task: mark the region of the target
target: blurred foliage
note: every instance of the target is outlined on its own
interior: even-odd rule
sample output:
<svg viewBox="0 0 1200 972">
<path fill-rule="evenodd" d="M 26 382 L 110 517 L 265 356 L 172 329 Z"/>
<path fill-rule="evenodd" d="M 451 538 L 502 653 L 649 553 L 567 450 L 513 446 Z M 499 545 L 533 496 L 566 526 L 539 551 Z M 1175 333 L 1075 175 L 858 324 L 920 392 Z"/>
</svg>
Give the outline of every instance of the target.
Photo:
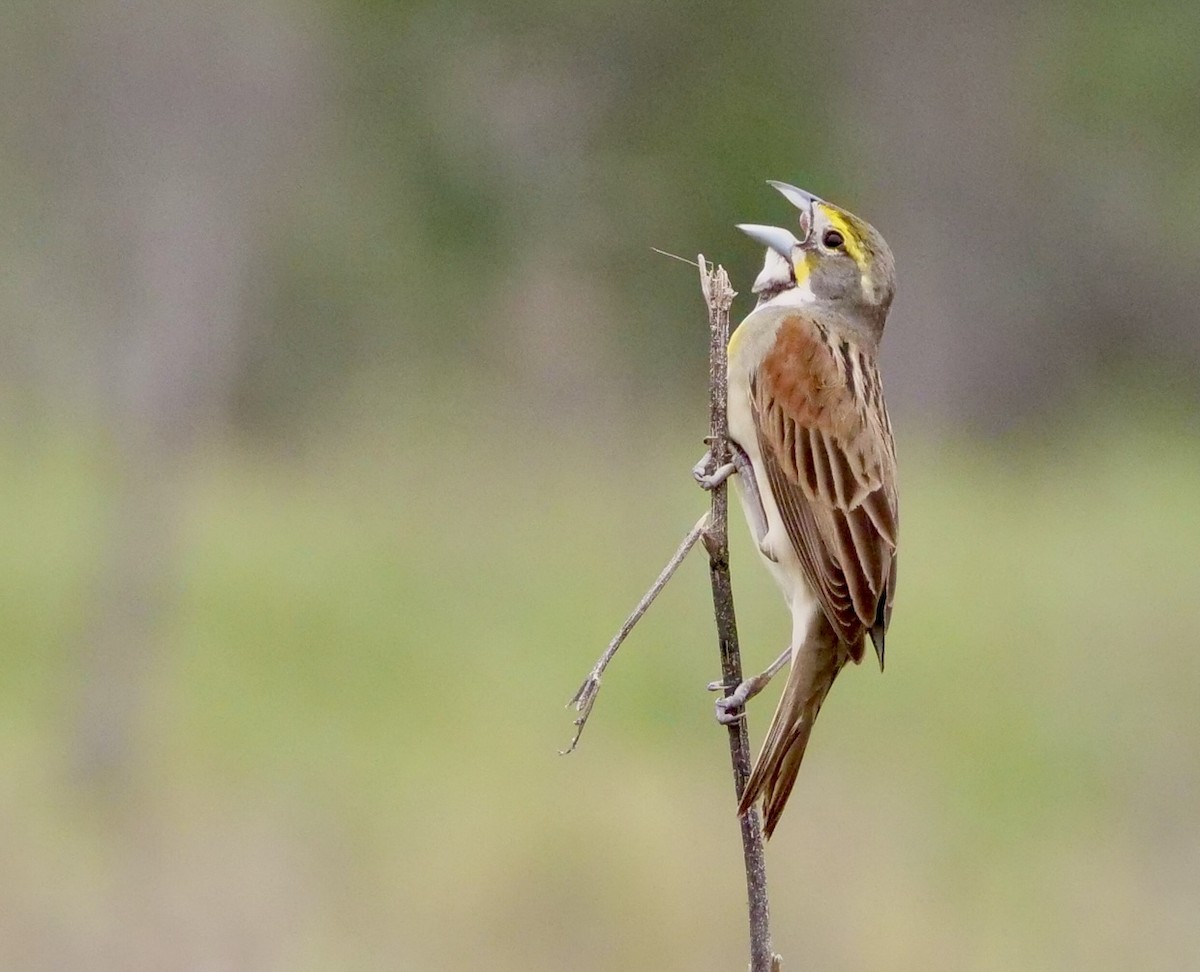
<svg viewBox="0 0 1200 972">
<path fill-rule="evenodd" d="M 1197 7 L 1180 0 L 1133 6 L 1032 2 L 745 5 L 720 13 L 698 3 L 517 3 L 100 0 L 70 7 L 20 1 L 2 7 L 0 174 L 8 211 L 0 244 L 10 286 L 0 291 L 0 645 L 0 967 L 25 969 L 734 968 L 744 964 L 741 868 L 723 737 L 704 688 L 717 666 L 703 566 L 688 563 L 615 663 L 579 753 L 563 761 L 570 692 L 706 501 L 688 477 L 704 431 L 707 340 L 695 272 L 648 249 L 721 260 L 745 292 L 761 258 L 731 225 L 791 218 L 762 180 L 781 177 L 848 205 L 880 226 L 898 255 L 901 288 L 882 353 L 902 461 L 903 563 L 886 678 L 865 666 L 840 680 L 769 858 L 776 940 L 791 969 L 1200 968 L 1200 798 L 1194 591 L 1200 582 L 1194 257 L 1200 238 Z M 748 667 L 773 658 L 787 633 L 786 612 L 738 528 L 734 581 Z M 761 733 L 770 700 L 750 716 Z"/>
<path fill-rule="evenodd" d="M 722 737 L 703 686 L 717 665 L 702 566 L 690 561 L 616 662 L 579 753 L 559 761 L 571 722 L 561 704 L 704 500 L 688 481 L 687 421 L 665 419 L 616 468 L 598 464 L 584 443 L 564 435 L 529 454 L 503 420 L 476 409 L 471 429 L 400 445 L 383 429 L 321 439 L 289 459 L 224 448 L 198 459 L 188 505 L 181 602 L 168 625 L 137 742 L 144 768 L 129 792 L 69 800 L 62 704 L 77 667 L 61 652 L 93 553 L 101 448 L 67 429 L 44 428 L 34 449 L 7 438 L 5 505 L 18 529 L 4 549 L 0 627 L 7 647 L 0 707 L 5 732 L 2 854 L 12 878 L 4 905 L 3 964 L 27 968 L 84 965 L 91 950 L 120 955 L 133 926 L 146 965 L 227 961 L 238 967 L 724 968 L 739 962 L 741 879 Z M 1075 441 L 1019 435 L 999 448 L 929 442 L 904 429 L 905 578 L 885 678 L 867 666 L 849 673 L 826 710 L 790 816 L 769 851 L 778 945 L 790 961 L 830 968 L 1182 968 L 1196 956 L 1197 843 L 1188 823 L 1200 810 L 1198 722 L 1191 698 L 1200 671 L 1189 641 L 1200 524 L 1189 510 L 1200 454 L 1190 427 L 1103 414 Z M 739 528 L 735 538 L 735 583 L 748 665 L 766 662 L 786 635 L 787 619 Z M 425 474 L 466 465 L 486 475 L 445 477 L 436 496 L 420 488 Z M 50 950 L 37 929 L 56 928 Z"/>
</svg>

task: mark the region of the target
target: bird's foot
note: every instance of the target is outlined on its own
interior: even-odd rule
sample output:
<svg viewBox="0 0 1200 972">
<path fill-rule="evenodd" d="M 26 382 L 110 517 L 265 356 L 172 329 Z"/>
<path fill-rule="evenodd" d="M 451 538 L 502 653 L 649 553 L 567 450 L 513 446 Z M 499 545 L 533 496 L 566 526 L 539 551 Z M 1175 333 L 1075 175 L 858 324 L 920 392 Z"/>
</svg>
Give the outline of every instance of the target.
<svg viewBox="0 0 1200 972">
<path fill-rule="evenodd" d="M 778 672 L 791 659 L 791 649 L 788 648 L 764 671 L 743 681 L 730 693 L 716 700 L 715 706 L 717 723 L 728 725 L 745 718 L 745 704 L 764 689 Z M 709 691 L 721 691 L 726 687 L 724 681 L 713 681 L 707 687 Z"/>
<path fill-rule="evenodd" d="M 745 718 L 745 704 L 764 689 L 770 680 L 770 676 L 762 673 L 740 683 L 732 693 L 717 699 L 715 703 L 716 721 L 722 725 L 728 725 Z M 710 691 L 721 691 L 725 687 L 723 681 L 714 681 L 707 686 Z"/>
<path fill-rule="evenodd" d="M 735 462 L 729 462 L 715 468 L 715 460 L 710 450 L 693 467 L 692 474 L 699 485 L 706 490 L 711 490 L 723 483 L 738 470 Z"/>
</svg>

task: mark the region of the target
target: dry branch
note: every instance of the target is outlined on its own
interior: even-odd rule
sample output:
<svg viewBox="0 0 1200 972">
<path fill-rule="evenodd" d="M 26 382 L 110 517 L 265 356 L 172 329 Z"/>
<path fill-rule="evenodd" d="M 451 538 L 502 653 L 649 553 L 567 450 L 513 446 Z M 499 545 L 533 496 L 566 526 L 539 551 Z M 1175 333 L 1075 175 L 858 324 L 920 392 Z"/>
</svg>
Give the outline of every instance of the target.
<svg viewBox="0 0 1200 972">
<path fill-rule="evenodd" d="M 730 695 L 743 680 L 730 575 L 728 545 L 728 483 L 722 482 L 712 490 L 709 524 L 703 540 L 709 556 L 710 575 L 725 694 Z M 727 417 L 727 348 L 730 328 L 729 311 L 735 294 L 723 267 L 709 267 L 702 254 L 698 258 L 702 289 L 708 308 L 710 328 L 710 449 L 716 469 L 730 462 Z M 779 972 L 780 958 L 773 951 L 769 926 L 769 909 L 762 830 L 756 807 L 739 817 L 748 895 L 751 959 L 750 972 Z M 739 801 L 751 771 L 748 728 L 744 717 L 727 725 L 736 796 Z"/>
<path fill-rule="evenodd" d="M 621 627 L 567 706 L 576 708 L 575 734 L 564 754 L 574 750 L 595 703 L 604 671 L 618 649 L 698 540 L 703 540 L 708 556 L 725 696 L 731 695 L 743 680 L 730 576 L 728 546 L 728 488 L 724 481 L 711 490 L 711 508 L 685 537 L 673 557 Z M 730 307 L 735 294 L 723 267 L 709 267 L 702 254 L 698 259 L 701 287 L 708 309 L 710 332 L 710 446 L 714 469 L 730 461 L 727 421 L 727 351 Z M 751 955 L 750 972 L 781 972 L 781 958 L 772 950 L 762 831 L 757 809 L 752 809 L 739 818 L 747 883 Z M 739 801 L 751 771 L 748 731 L 744 717 L 727 725 L 736 796 Z"/>
</svg>

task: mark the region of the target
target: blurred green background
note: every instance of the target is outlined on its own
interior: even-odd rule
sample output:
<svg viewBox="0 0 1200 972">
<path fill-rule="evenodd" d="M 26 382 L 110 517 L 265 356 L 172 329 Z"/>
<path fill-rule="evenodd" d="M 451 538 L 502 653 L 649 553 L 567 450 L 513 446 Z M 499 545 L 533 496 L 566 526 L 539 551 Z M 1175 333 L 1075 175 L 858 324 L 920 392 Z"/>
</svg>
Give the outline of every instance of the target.
<svg viewBox="0 0 1200 972">
<path fill-rule="evenodd" d="M 900 450 L 904 561 L 885 677 L 865 665 L 839 680 L 768 858 L 776 945 L 790 969 L 1200 969 L 1200 664 L 1195 643 L 1200 564 L 1200 330 L 1193 301 L 1200 233 L 1200 6 L 1180 0 L 1142 5 L 914 0 L 891 4 L 513 3 L 99 0 L 62 6 L 15 0 L 2 8 L 0 353 L 0 967 L 15 969 L 736 969 L 746 967 L 744 890 L 725 739 L 704 686 L 718 671 L 705 568 L 689 561 L 616 661 L 579 752 L 561 759 L 572 716 L 561 707 L 706 501 L 688 476 L 706 428 L 706 327 L 695 272 L 649 247 L 722 261 L 745 294 L 762 257 L 731 225 L 792 219 L 764 179 L 790 180 L 867 216 L 896 250 L 901 284 L 881 359 Z M 765 665 L 788 637 L 787 613 L 735 520 L 734 583 L 747 666 Z M 757 741 L 773 704 L 763 699 L 750 715 Z"/>
</svg>

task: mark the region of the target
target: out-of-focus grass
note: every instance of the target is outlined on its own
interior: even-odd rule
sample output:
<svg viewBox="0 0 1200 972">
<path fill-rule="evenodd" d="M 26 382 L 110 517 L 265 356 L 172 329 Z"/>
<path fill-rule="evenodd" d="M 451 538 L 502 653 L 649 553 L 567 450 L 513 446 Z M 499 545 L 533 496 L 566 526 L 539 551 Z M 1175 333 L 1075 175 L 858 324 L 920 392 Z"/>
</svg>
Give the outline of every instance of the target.
<svg viewBox="0 0 1200 972">
<path fill-rule="evenodd" d="M 187 486 L 178 597 L 147 678 L 135 774 L 118 811 L 75 784 L 70 769 L 81 604 L 90 589 L 104 507 L 101 448 L 63 427 L 1 443 L 7 542 L 0 549 L 0 858 L 8 878 L 0 895 L 0 966 L 29 968 L 90 967 L 652 969 L 736 968 L 744 964 L 743 886 L 724 741 L 703 686 L 717 671 L 705 570 L 698 559 L 683 569 L 614 664 L 578 754 L 560 760 L 571 722 L 562 704 L 705 502 L 688 477 L 701 430 L 659 415 L 582 438 L 555 429 L 517 436 L 512 417 L 471 410 L 440 429 L 429 407 L 274 459 L 231 445 L 199 456 Z M 797 790 L 769 856 L 777 946 L 793 968 L 1176 969 L 1200 964 L 1200 719 L 1196 712 L 1200 446 L 1187 425 L 1099 418 L 992 446 L 922 442 L 902 432 L 903 557 L 886 676 L 867 665 L 844 674 L 824 711 Z M 787 632 L 785 612 L 736 524 L 734 585 L 748 666 L 773 658 Z M 758 702 L 751 727 L 761 734 L 772 702 Z"/>
</svg>

